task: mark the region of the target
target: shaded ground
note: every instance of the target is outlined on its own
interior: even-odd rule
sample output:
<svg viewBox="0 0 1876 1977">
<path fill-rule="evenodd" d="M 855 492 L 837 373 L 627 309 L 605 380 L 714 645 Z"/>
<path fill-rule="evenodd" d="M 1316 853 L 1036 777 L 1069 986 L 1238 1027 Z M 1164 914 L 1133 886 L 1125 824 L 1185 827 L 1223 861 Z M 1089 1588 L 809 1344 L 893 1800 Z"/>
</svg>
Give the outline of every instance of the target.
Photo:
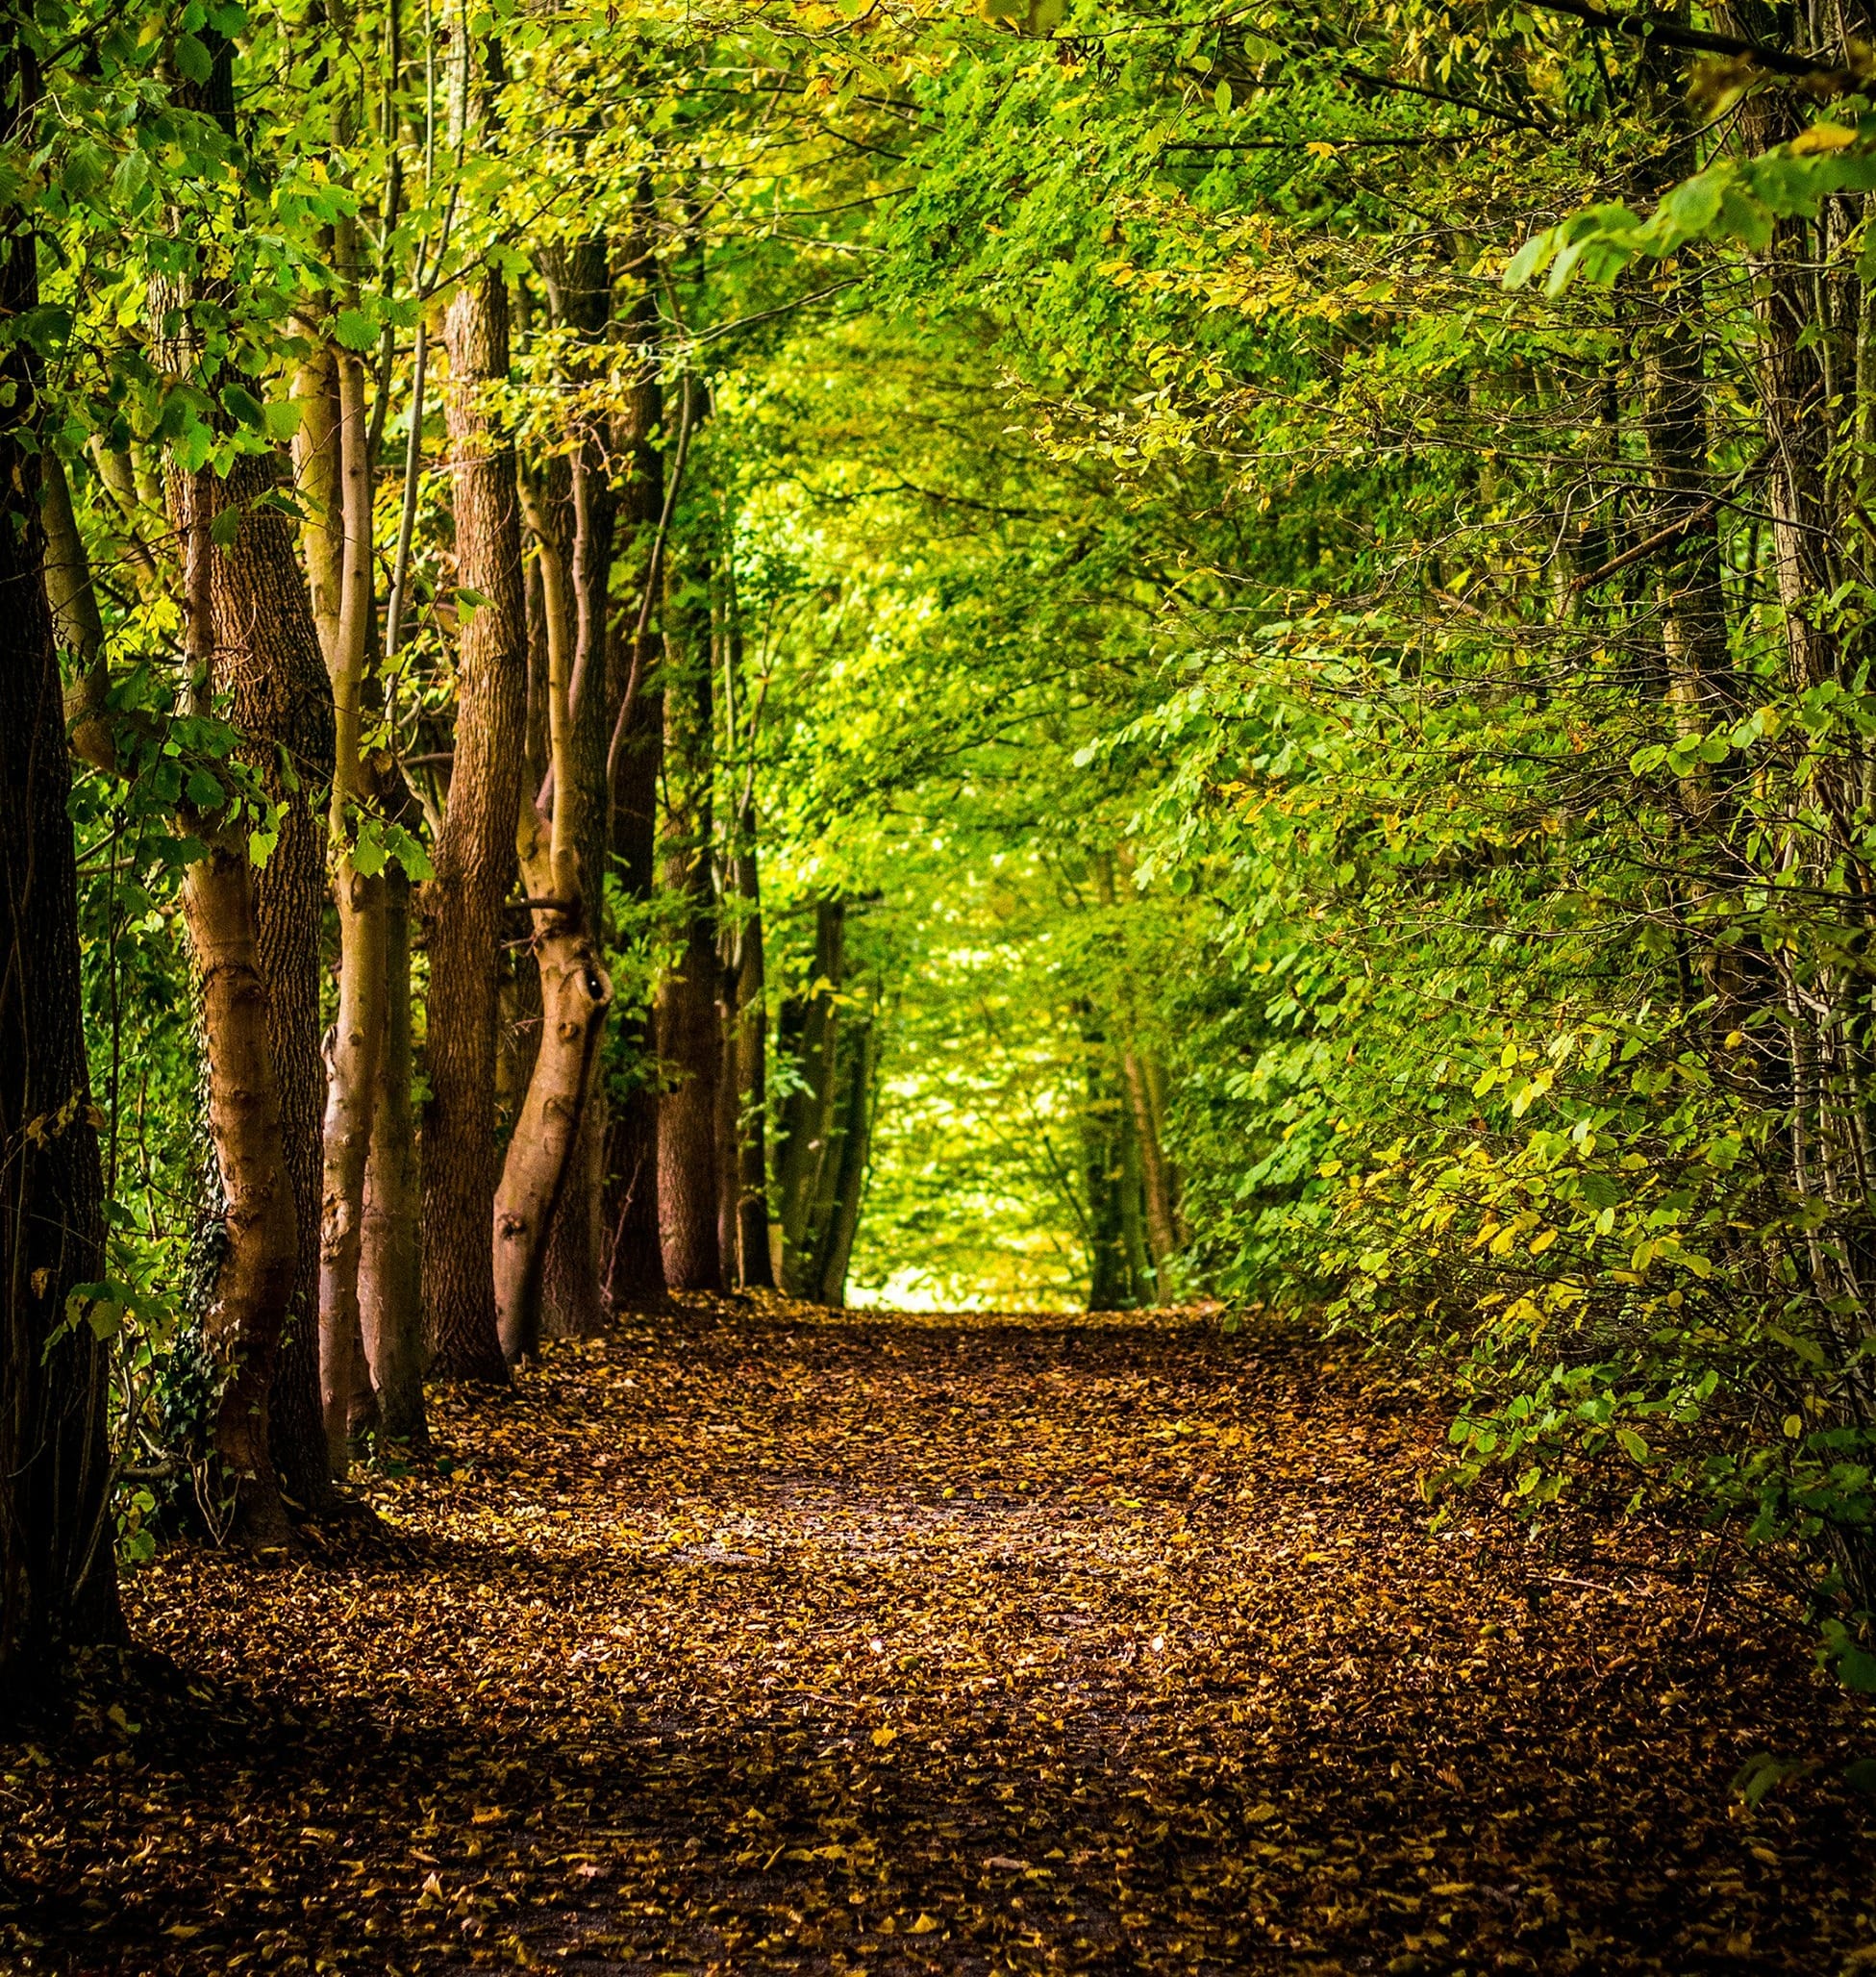
<svg viewBox="0 0 1876 1977">
<path fill-rule="evenodd" d="M 1876 1817 L 1823 1772 L 1748 1813 L 1726 1789 L 1742 1760 L 1764 1748 L 1839 1761 L 1858 1752 L 1859 1714 L 1816 1680 L 1798 1642 L 1764 1648 L 1698 1556 L 1563 1522 L 1539 1548 L 1480 1503 L 1459 1529 L 1430 1538 L 1414 1481 L 1439 1441 L 1439 1412 L 1282 1335 L 1226 1339 L 1193 1318 L 885 1318 L 769 1307 L 697 1310 L 560 1349 L 508 1399 L 443 1398 L 438 1427 L 461 1466 L 371 1489 L 390 1534 L 272 1569 L 183 1548 L 132 1581 L 134 1625 L 185 1673 L 68 1748 L 0 1747 L 0 1970 L 151 1974 L 244 1969 L 434 1972 L 522 1964 L 578 1971 L 1183 1972 L 1876 1970 Z"/>
</svg>

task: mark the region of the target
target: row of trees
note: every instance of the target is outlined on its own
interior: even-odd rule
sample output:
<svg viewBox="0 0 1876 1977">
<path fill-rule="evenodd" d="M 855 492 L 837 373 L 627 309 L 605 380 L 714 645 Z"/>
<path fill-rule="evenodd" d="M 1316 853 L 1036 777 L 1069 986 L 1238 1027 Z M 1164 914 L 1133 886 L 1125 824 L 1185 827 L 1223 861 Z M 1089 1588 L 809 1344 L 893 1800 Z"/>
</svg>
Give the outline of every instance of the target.
<svg viewBox="0 0 1876 1977">
<path fill-rule="evenodd" d="M 17 700 L 9 1079 L 8 1656 L 106 1624 L 110 1542 L 135 1557 L 196 1414 L 219 1464 L 183 1472 L 203 1514 L 267 1542 L 320 1501 L 362 1434 L 419 1435 L 422 1372 L 481 1377 L 615 1304 L 724 1282 L 1063 1301 L 1277 1297 L 1438 1363 L 1461 1389 L 1452 1462 L 1427 1488 L 1490 1480 L 1535 1513 L 1586 1476 L 1751 1540 L 1812 1608 L 1842 1673 L 1876 1683 L 1870 1614 L 1869 743 L 1870 157 L 1863 27 L 1841 14 L 1409 5 L 1300 19 L 1288 9 L 773 5 L 708 13 L 537 5 L 106 11 L 48 2 L 13 32 L 8 240 Z"/>
<path fill-rule="evenodd" d="M 713 436 L 713 378 L 744 315 L 785 317 L 813 288 L 813 240 L 765 247 L 783 178 L 809 208 L 842 167 L 814 154 L 817 113 L 777 117 L 762 66 L 648 19 L 607 33 L 573 14 L 411 11 L 388 7 L 18 8 L 6 22 L 7 722 L 12 960 L 4 992 L 9 1186 L 6 1414 L 0 1455 L 0 1684 L 22 1683 L 113 1625 L 115 1549 L 138 1552 L 165 1495 L 219 1536 L 264 1548 L 327 1509 L 360 1446 L 423 1443 L 425 1377 L 500 1382 L 547 1337 L 595 1331 L 611 1306 L 773 1282 L 839 1302 L 863 1176 L 875 1064 L 864 995 L 843 978 L 838 898 L 819 899 L 824 953 L 784 972 L 773 1103 L 756 771 L 774 655 L 745 648 L 768 598 L 746 584 L 734 474 Z"/>
</svg>

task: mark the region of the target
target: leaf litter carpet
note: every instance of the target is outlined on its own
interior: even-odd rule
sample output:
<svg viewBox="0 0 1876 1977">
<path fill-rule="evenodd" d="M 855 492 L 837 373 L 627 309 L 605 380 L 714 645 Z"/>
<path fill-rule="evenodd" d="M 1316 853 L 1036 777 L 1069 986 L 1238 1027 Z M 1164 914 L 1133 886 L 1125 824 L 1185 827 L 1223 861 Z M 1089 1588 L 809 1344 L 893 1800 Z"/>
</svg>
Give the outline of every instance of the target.
<svg viewBox="0 0 1876 1977">
<path fill-rule="evenodd" d="M 558 1347 L 507 1396 L 443 1393 L 435 1411 L 447 1465 L 363 1485 L 383 1523 L 272 1565 L 176 1545 L 127 1589 L 143 1660 L 62 1739 L 0 1749 L 0 1970 L 453 1972 L 516 1966 L 585 1972 L 1353 1972 L 1876 1970 L 1876 1820 L 1837 1773 L 1867 1745 L 1859 1713 L 1818 1681 L 1797 1638 L 1757 1622 L 1696 1538 L 1563 1517 L 1535 1543 L 1481 1498 L 1434 1534 L 1415 1479 L 1439 1458 L 1438 1405 L 1280 1330 L 1227 1336 L 1193 1314 L 905 1318 L 728 1299 Z M 1766 1749 L 1822 1761 L 1754 1811 L 1728 1793 L 1741 1762 Z"/>
</svg>

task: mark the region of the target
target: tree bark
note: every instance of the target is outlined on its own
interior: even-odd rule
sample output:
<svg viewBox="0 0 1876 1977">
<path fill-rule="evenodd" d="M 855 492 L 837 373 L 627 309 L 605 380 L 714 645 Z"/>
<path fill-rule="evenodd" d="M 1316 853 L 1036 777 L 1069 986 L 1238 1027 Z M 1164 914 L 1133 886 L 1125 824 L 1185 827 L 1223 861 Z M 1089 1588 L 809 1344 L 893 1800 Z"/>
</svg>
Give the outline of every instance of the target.
<svg viewBox="0 0 1876 1977">
<path fill-rule="evenodd" d="M 570 576 L 576 613 L 570 713 L 571 756 L 582 803 L 576 846 L 594 938 L 603 938 L 604 890 L 610 849 L 610 801 L 606 756 L 623 682 L 612 678 L 608 604 L 617 513 L 603 434 L 588 423 L 578 429 L 572 462 L 573 535 Z M 595 1049 L 567 1179 L 550 1226 L 543 1292 L 543 1329 L 548 1337 L 592 1337 L 605 1326 L 603 1161 L 608 1123 L 603 1051 Z M 571 367 L 576 384 L 604 373 L 612 311 L 612 271 L 607 238 L 601 233 L 545 261 L 553 316 L 576 334 Z"/>
<path fill-rule="evenodd" d="M 667 1284 L 673 1289 L 715 1291 L 725 1288 L 717 1220 L 719 1197 L 715 1103 L 721 1065 L 722 1030 L 717 1012 L 718 944 L 710 880 L 713 704 L 708 565 L 700 561 L 693 573 L 673 582 L 666 602 L 663 705 L 666 808 L 663 848 L 664 888 L 680 918 L 683 945 L 678 964 L 661 976 L 656 1000 L 662 1080 L 658 1124 L 661 1242 Z"/>
<path fill-rule="evenodd" d="M 501 907 L 513 872 L 525 724 L 525 648 L 518 512 L 513 445 L 497 429 L 484 400 L 490 384 L 507 376 L 508 299 L 500 277 L 486 270 L 466 281 L 449 307 L 444 336 L 451 364 L 445 413 L 452 444 L 458 583 L 485 599 L 461 628 L 455 755 L 442 828 L 422 899 L 431 965 L 427 1059 L 432 1092 L 423 1118 L 424 1300 L 438 1376 L 506 1383 L 508 1372 L 499 1339 L 490 1234 L 499 1168 L 494 1137 L 496 972 Z"/>
<path fill-rule="evenodd" d="M 38 1698 L 56 1683 L 70 1649 L 120 1632 L 107 1491 L 107 1353 L 88 1322 L 63 1329 L 71 1290 L 103 1275 L 102 1178 L 83 1031 L 76 869 L 67 800 L 71 781 L 59 668 L 45 586 L 40 514 L 38 379 L 28 344 L 15 340 L 0 362 L 11 401 L 0 440 L 0 764 L 7 799 L 0 807 L 0 885 L 10 932 L 6 966 L 0 970 L 0 1137 L 6 1160 L 0 1193 L 0 1266 L 5 1324 L 0 1339 L 0 1714 Z M 11 321 L 38 303 L 36 236 L 11 213 L 0 232 L 0 312 Z M 0 28 L 0 110 L 18 135 L 38 96 L 36 66 L 15 23 Z"/>
<path fill-rule="evenodd" d="M 838 1100 L 840 1014 L 836 996 L 844 977 L 844 903 L 824 898 L 816 902 L 816 935 L 813 975 L 806 997 L 791 997 L 782 1010 L 781 1044 L 796 1068 L 797 1080 L 783 1101 L 779 1124 L 776 1164 L 783 1239 L 783 1285 L 793 1295 L 812 1298 L 817 1294 L 818 1263 L 825 1227 L 819 1211 L 830 1195 Z"/>
<path fill-rule="evenodd" d="M 548 662 L 545 690 L 550 754 L 543 794 L 526 803 L 519 829 L 520 866 L 531 906 L 541 999 L 540 1036 L 527 1092 L 509 1144 L 493 1211 L 494 1273 L 501 1345 L 510 1364 L 537 1354 L 542 1334 L 542 1303 L 549 1232 L 572 1168 L 613 988 L 597 950 L 579 848 L 586 819 L 581 766 L 575 761 L 570 692 L 575 631 L 573 595 L 559 517 L 542 502 L 530 512 L 539 568 Z"/>
<path fill-rule="evenodd" d="M 372 796 L 362 748 L 362 704 L 373 598 L 371 579 L 371 487 L 362 365 L 350 352 L 333 352 L 338 393 L 339 517 L 342 522 L 338 614 L 326 654 L 335 701 L 335 757 L 330 821 L 340 953 L 338 993 L 324 1120 L 321 1220 L 320 1352 L 322 1404 L 330 1463 L 336 1478 L 347 1471 L 353 1424 L 369 1385 L 359 1303 L 363 1201 L 386 1023 L 385 880 L 382 869 L 363 870 L 353 854 L 354 835 Z"/>
<path fill-rule="evenodd" d="M 384 963 L 385 1043 L 377 1064 L 378 1088 L 363 1199 L 359 1282 L 362 1336 L 377 1405 L 380 1442 L 421 1447 L 428 1439 L 422 1377 L 425 1364 L 421 1286 L 420 1186 L 412 1079 L 411 880 L 394 863 L 385 872 Z M 393 794 L 402 802 L 383 804 L 389 816 L 414 807 L 394 769 L 387 763 L 380 780 L 381 799 Z"/>
<path fill-rule="evenodd" d="M 764 946 L 753 805 L 745 805 L 740 845 L 736 860 L 737 891 L 742 911 L 736 989 L 738 1091 L 738 1193 L 737 1206 L 738 1280 L 743 1288 L 775 1288 L 770 1245 L 766 1145 L 766 1064 L 767 1031 Z"/>
<path fill-rule="evenodd" d="M 652 664 L 653 611 L 656 595 L 655 545 L 664 509 L 663 402 L 657 363 L 660 326 L 649 235 L 649 201 L 641 199 L 641 230 L 630 257 L 650 267 L 627 324 L 627 338 L 639 354 L 640 368 L 622 438 L 630 464 L 618 510 L 622 533 L 637 564 L 627 605 L 628 638 L 609 637 L 608 719 L 618 726 L 618 744 L 609 748 L 610 848 L 627 909 L 638 923 L 614 931 L 613 947 L 645 941 L 656 886 L 657 793 L 663 771 L 663 697 Z M 615 1012 L 616 1056 L 626 1067 L 627 1084 L 610 1118 L 604 1155 L 607 1302 L 615 1309 L 656 1309 L 666 1300 L 658 1186 L 658 1046 L 654 1011 L 638 1006 Z"/>
<path fill-rule="evenodd" d="M 302 1260 L 298 1212 L 285 1142 L 269 979 L 263 953 L 259 907 L 247 844 L 238 827 L 186 813 L 206 850 L 184 874 L 183 904 L 201 984 L 209 1089 L 208 1113 L 221 1189 L 222 1254 L 205 1318 L 205 1338 L 219 1376 L 213 1445 L 227 1492 L 225 1533 L 260 1548 L 284 1543 L 289 1534 L 276 1472 L 271 1413 L 282 1338 L 297 1287 Z M 194 498 L 184 497 L 188 644 L 192 671 L 205 671 L 214 620 L 209 504 L 189 477 L 178 477 Z"/>
</svg>

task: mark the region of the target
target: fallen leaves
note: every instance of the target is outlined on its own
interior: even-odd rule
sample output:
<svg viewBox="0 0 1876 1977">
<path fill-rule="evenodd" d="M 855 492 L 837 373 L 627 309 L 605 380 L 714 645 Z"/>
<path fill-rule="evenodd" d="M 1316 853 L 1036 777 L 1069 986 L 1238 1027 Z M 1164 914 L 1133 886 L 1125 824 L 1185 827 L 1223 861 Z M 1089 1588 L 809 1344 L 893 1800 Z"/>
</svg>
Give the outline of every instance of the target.
<svg viewBox="0 0 1876 1977">
<path fill-rule="evenodd" d="M 1320 1364 L 1320 1348 L 1276 1331 L 1231 1342 L 1192 1317 L 895 1319 L 740 1301 L 622 1324 L 605 1340 L 560 1346 L 508 1396 L 440 1396 L 453 1465 L 370 1486 L 384 1532 L 270 1567 L 177 1548 L 130 1584 L 138 1633 L 172 1657 L 76 1739 L 0 1752 L 0 1968 L 149 1976 L 216 1971 L 1550 1971 L 1832 1970 L 1873 1940 L 1866 1864 L 1876 1820 L 1838 1776 L 1862 1723 L 1791 1641 L 1769 1644 L 1718 1596 L 1690 1642 L 1706 1581 L 1667 1537 L 1559 1521 L 1538 1548 L 1483 1506 L 1433 1538 L 1413 1480 L 1440 1434 L 1438 1412 Z M 1781 1789 L 1754 1809 L 1728 1791 L 1748 1756 L 1800 1750 Z"/>
</svg>

